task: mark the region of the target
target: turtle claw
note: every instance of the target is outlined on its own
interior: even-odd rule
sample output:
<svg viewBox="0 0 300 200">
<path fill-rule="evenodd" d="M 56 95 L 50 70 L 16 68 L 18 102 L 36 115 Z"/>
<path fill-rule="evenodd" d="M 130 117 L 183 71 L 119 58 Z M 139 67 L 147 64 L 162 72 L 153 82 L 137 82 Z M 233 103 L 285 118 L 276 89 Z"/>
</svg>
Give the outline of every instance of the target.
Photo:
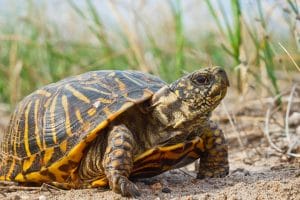
<svg viewBox="0 0 300 200">
<path fill-rule="evenodd" d="M 120 184 L 120 187 L 122 196 L 130 196 L 135 198 L 139 198 L 137 197 L 141 196 L 141 193 L 139 191 L 138 187 L 133 183 L 127 179 L 123 179 Z"/>
</svg>

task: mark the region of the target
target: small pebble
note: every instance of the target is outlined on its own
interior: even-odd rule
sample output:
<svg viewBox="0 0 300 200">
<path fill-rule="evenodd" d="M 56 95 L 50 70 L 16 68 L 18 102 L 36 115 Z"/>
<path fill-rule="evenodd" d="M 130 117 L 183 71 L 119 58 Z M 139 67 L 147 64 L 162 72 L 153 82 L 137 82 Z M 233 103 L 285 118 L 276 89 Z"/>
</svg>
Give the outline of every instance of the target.
<svg viewBox="0 0 300 200">
<path fill-rule="evenodd" d="M 41 195 L 40 197 L 39 195 L 39 200 L 46 200 L 47 199 L 45 195 Z"/>
<path fill-rule="evenodd" d="M 292 113 L 292 114 L 289 118 L 289 125 L 292 126 L 296 126 L 300 124 L 300 112 L 296 112 Z"/>
<path fill-rule="evenodd" d="M 165 193 L 171 193 L 171 189 L 170 189 L 166 187 L 164 187 L 163 189 L 162 187 L 162 192 Z"/>
<path fill-rule="evenodd" d="M 21 200 L 21 197 L 18 195 L 16 195 L 11 199 L 16 200 Z"/>
<path fill-rule="evenodd" d="M 299 135 L 300 135 L 300 124 L 296 129 L 296 134 Z"/>
<path fill-rule="evenodd" d="M 161 183 L 157 182 L 159 183 L 155 183 L 151 185 L 151 188 L 154 190 L 160 190 L 162 187 Z"/>
<path fill-rule="evenodd" d="M 286 155 L 282 155 L 280 159 L 282 162 L 287 162 L 289 159 L 290 158 Z"/>
</svg>

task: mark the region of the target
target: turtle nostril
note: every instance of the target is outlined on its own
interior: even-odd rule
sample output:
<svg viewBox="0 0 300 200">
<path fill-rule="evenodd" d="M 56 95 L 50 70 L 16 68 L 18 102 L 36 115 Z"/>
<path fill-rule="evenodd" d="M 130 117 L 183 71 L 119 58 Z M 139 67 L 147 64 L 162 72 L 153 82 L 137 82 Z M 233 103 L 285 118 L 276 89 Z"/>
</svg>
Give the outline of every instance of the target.
<svg viewBox="0 0 300 200">
<path fill-rule="evenodd" d="M 216 74 L 226 74 L 225 70 L 222 68 L 218 66 L 214 68 L 213 73 Z"/>
<path fill-rule="evenodd" d="M 226 74 L 225 70 L 221 68 L 218 68 L 218 69 L 217 73 L 224 74 Z"/>
<path fill-rule="evenodd" d="M 221 81 L 224 85 L 229 86 L 229 82 L 227 74 L 225 70 L 221 68 L 218 68 L 217 72 L 216 70 L 216 74 L 217 74 L 221 77 Z"/>
</svg>

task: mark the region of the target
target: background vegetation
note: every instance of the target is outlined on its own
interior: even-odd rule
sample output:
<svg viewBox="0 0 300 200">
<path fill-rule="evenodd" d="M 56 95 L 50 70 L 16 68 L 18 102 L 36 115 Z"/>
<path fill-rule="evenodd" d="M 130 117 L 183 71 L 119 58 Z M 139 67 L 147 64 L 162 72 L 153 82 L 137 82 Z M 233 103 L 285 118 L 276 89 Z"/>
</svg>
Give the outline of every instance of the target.
<svg viewBox="0 0 300 200">
<path fill-rule="evenodd" d="M 278 85 L 278 79 L 284 70 L 287 78 L 297 70 L 297 64 L 299 60 L 300 40 L 300 20 L 298 4 L 297 0 L 276 0 L 272 1 L 252 0 L 207 0 L 203 1 L 191 0 L 184 1 L 176 0 L 160 1 L 156 0 L 146 1 L 120 1 L 115 0 L 98 2 L 93 0 L 81 1 L 32 1 L 0 1 L 6 8 L 5 13 L 3 5 L 0 14 L 0 102 L 8 103 L 13 106 L 24 96 L 41 86 L 61 79 L 67 76 L 82 73 L 90 70 L 113 69 L 136 69 L 159 75 L 168 82 L 173 80 L 185 73 L 199 68 L 203 66 L 218 65 L 222 66 L 230 73 L 232 85 L 242 94 L 250 87 L 254 87 L 268 95 L 275 95 L 280 94 L 282 88 Z"/>
</svg>

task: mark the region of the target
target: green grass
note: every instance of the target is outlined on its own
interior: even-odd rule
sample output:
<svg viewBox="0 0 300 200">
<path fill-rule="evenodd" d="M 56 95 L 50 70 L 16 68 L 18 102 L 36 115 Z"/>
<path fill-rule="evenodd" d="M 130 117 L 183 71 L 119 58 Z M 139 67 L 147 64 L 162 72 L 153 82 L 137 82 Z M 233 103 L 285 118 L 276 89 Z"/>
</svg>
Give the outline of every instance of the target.
<svg viewBox="0 0 300 200">
<path fill-rule="evenodd" d="M 242 44 L 241 31 L 241 8 L 239 0 L 230 0 L 231 10 L 231 16 L 229 17 L 227 12 L 225 11 L 224 0 L 222 4 L 220 0 L 217 1 L 217 6 L 214 6 L 211 0 L 205 0 L 206 3 L 210 12 L 211 13 L 222 36 L 226 38 L 227 44 L 222 44 L 222 47 L 227 54 L 233 58 L 234 62 L 234 68 L 236 68 L 237 74 L 237 81 L 238 89 L 241 93 L 242 89 L 242 80 L 240 70 L 238 67 L 241 62 L 240 57 L 240 48 Z M 220 17 L 217 13 L 218 9 L 221 14 Z M 229 18 L 232 18 L 232 24 Z"/>
<path fill-rule="evenodd" d="M 92 70 L 111 69 L 137 69 L 158 75 L 168 82 L 175 80 L 187 71 L 195 70 L 202 66 L 220 65 L 237 78 L 230 80 L 241 93 L 246 80 L 240 69 L 241 63 L 247 67 L 247 76 L 254 77 L 258 86 L 266 82 L 261 75 L 261 68 L 265 68 L 269 84 L 268 89 L 269 94 L 274 95 L 281 93 L 275 71 L 282 68 L 276 57 L 282 55 L 287 55 L 282 51 L 278 51 L 278 42 L 285 44 L 292 44 L 292 46 L 285 46 L 292 55 L 298 53 L 299 41 L 291 31 L 288 36 L 279 41 L 273 37 L 269 22 L 270 17 L 260 0 L 254 1 L 254 9 L 244 9 L 241 0 L 214 1 L 210 0 L 200 3 L 194 2 L 209 11 L 213 28 L 209 27 L 198 27 L 199 33 L 207 33 L 196 39 L 192 40 L 190 36 L 186 34 L 184 4 L 182 0 L 168 1 L 160 3 L 166 7 L 164 11 L 170 19 L 161 19 L 151 24 L 136 9 L 135 13 L 138 27 L 132 28 L 128 23 L 120 11 L 120 6 L 113 1 L 108 1 L 109 8 L 116 26 L 114 35 L 117 39 L 113 41 L 109 31 L 105 25 L 106 20 L 96 8 L 95 1 L 87 0 L 84 7 L 79 7 L 74 0 L 69 0 L 68 5 L 84 23 L 82 29 L 95 38 L 95 42 L 85 41 L 85 38 L 78 40 L 66 40 L 58 30 L 58 24 L 54 23 L 44 15 L 40 7 L 28 0 L 26 8 L 28 13 L 20 18 L 6 19 L 6 23 L 0 26 L 0 102 L 6 102 L 13 106 L 23 97 L 38 88 L 48 83 L 57 81 L 67 76 L 73 75 Z M 289 10 L 288 17 L 295 20 L 299 12 L 297 3 L 293 1 L 285 1 L 286 6 Z M 242 56 L 255 53 L 254 60 Z M 244 47 L 249 44 L 255 47 L 248 51 Z M 292 31 L 295 24 L 286 22 Z M 171 41 L 171 44 L 163 45 L 160 41 Z M 77 26 L 76 21 L 70 21 L 70 26 Z M 152 27 L 162 27 L 162 30 L 153 30 Z M 282 13 L 288 12 L 282 9 Z M 159 26 L 159 23 L 166 23 Z M 250 14 L 247 10 L 251 10 Z"/>
<path fill-rule="evenodd" d="M 184 53 L 184 47 L 185 43 L 184 30 L 182 16 L 182 10 L 181 1 L 179 0 L 174 1 L 176 2 L 170 3 L 170 5 L 175 25 L 175 42 L 176 46 L 175 59 L 175 76 L 179 76 L 183 73 L 179 71 L 185 70 L 184 69 L 185 58 Z"/>
</svg>

